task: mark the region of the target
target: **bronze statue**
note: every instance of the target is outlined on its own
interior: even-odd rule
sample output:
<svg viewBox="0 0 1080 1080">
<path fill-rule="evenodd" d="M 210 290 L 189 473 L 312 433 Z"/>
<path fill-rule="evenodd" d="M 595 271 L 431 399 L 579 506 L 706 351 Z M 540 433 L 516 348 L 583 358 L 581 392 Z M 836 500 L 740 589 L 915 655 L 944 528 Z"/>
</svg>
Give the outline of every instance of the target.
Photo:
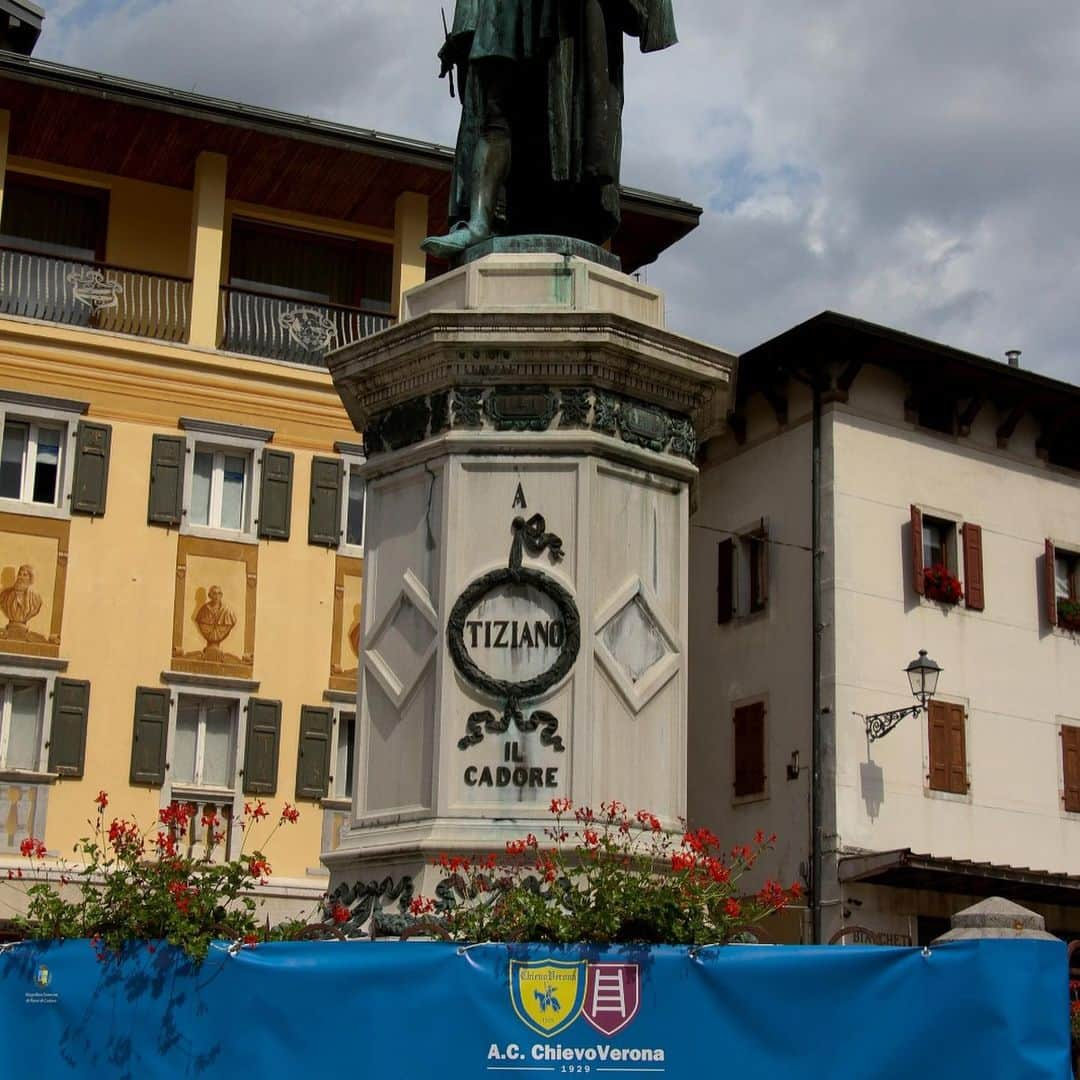
<svg viewBox="0 0 1080 1080">
<path fill-rule="evenodd" d="M 457 71 L 462 109 L 450 198 L 450 232 L 444 237 L 429 237 L 422 245 L 430 254 L 449 258 L 497 234 L 556 234 L 600 245 L 618 229 L 624 34 L 638 38 L 643 52 L 667 48 L 677 42 L 671 0 L 457 0 L 453 25 L 439 54 L 443 76 Z"/>
</svg>

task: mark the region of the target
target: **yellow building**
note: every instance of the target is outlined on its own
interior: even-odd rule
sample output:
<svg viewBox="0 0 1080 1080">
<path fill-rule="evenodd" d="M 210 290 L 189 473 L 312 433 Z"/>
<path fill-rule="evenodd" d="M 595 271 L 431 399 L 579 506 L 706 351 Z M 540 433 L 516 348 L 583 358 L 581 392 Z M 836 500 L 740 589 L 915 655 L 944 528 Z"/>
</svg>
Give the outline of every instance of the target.
<svg viewBox="0 0 1080 1080">
<path fill-rule="evenodd" d="M 325 371 L 325 354 L 392 323 L 404 292 L 441 268 L 426 265 L 418 241 L 444 229 L 451 154 L 446 148 L 136 83 L 0 52 L 0 872 L 26 865 L 18 849 L 28 835 L 43 839 L 51 855 L 70 855 L 103 788 L 114 812 L 149 823 L 172 798 L 212 807 L 231 825 L 216 853 L 239 850 L 244 801 L 295 802 L 302 815 L 267 851 L 275 873 L 264 891 L 278 913 L 311 911 L 326 885 L 319 852 L 333 848 L 350 797 L 363 547 L 363 487 L 351 473 L 364 454 Z M 694 227 L 701 211 L 677 200 L 627 191 L 623 227 L 613 246 L 627 270 L 637 269 Z M 196 816 L 188 843 L 204 851 L 206 831 Z M 8 889 L 0 918 L 17 902 Z"/>
</svg>

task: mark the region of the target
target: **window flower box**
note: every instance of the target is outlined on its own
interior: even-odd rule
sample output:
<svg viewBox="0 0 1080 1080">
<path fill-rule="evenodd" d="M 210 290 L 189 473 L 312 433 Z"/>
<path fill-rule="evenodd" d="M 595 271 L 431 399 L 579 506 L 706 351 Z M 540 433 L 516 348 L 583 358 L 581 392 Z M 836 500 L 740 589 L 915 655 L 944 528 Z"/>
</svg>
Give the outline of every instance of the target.
<svg viewBox="0 0 1080 1080">
<path fill-rule="evenodd" d="M 939 563 L 925 568 L 923 572 L 924 578 L 924 595 L 929 599 L 948 604 L 954 605 L 963 599 L 964 593 L 959 579 L 944 565 Z"/>
<path fill-rule="evenodd" d="M 1058 598 L 1057 605 L 1058 624 L 1060 628 L 1072 632 L 1080 632 L 1080 602 L 1064 598 Z"/>
</svg>

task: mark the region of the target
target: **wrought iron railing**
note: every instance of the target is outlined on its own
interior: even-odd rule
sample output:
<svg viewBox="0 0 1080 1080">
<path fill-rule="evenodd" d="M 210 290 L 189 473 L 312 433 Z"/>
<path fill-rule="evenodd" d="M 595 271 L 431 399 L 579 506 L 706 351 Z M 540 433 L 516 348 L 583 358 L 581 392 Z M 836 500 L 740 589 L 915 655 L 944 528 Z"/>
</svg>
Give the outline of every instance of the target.
<svg viewBox="0 0 1080 1080">
<path fill-rule="evenodd" d="M 327 353 L 389 327 L 395 321 L 389 315 L 346 306 L 306 302 L 227 286 L 222 288 L 222 350 L 318 366 L 324 365 Z"/>
<path fill-rule="evenodd" d="M 173 342 L 187 341 L 191 295 L 191 280 L 96 263 L 52 256 L 11 247 L 0 247 L 0 312 L 71 325 L 90 327 Z"/>
</svg>

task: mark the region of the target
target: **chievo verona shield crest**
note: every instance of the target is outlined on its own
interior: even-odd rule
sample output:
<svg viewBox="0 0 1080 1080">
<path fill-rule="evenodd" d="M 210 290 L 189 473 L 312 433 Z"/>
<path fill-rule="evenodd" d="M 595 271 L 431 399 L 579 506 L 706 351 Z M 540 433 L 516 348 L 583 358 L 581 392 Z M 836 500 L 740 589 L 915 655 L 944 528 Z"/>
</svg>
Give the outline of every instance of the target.
<svg viewBox="0 0 1080 1080">
<path fill-rule="evenodd" d="M 519 1018 L 532 1030 L 545 1037 L 553 1036 L 567 1029 L 580 1015 L 585 998 L 587 961 L 561 961 L 546 959 L 526 962 L 511 960 L 509 966 L 510 992 L 513 1006 Z"/>
<path fill-rule="evenodd" d="M 611 1036 L 627 1025 L 637 1013 L 640 1001 L 639 982 L 639 970 L 637 964 L 619 964 L 593 963 L 588 966 L 585 1001 L 583 1012 L 587 1021 L 604 1035 Z"/>
</svg>

